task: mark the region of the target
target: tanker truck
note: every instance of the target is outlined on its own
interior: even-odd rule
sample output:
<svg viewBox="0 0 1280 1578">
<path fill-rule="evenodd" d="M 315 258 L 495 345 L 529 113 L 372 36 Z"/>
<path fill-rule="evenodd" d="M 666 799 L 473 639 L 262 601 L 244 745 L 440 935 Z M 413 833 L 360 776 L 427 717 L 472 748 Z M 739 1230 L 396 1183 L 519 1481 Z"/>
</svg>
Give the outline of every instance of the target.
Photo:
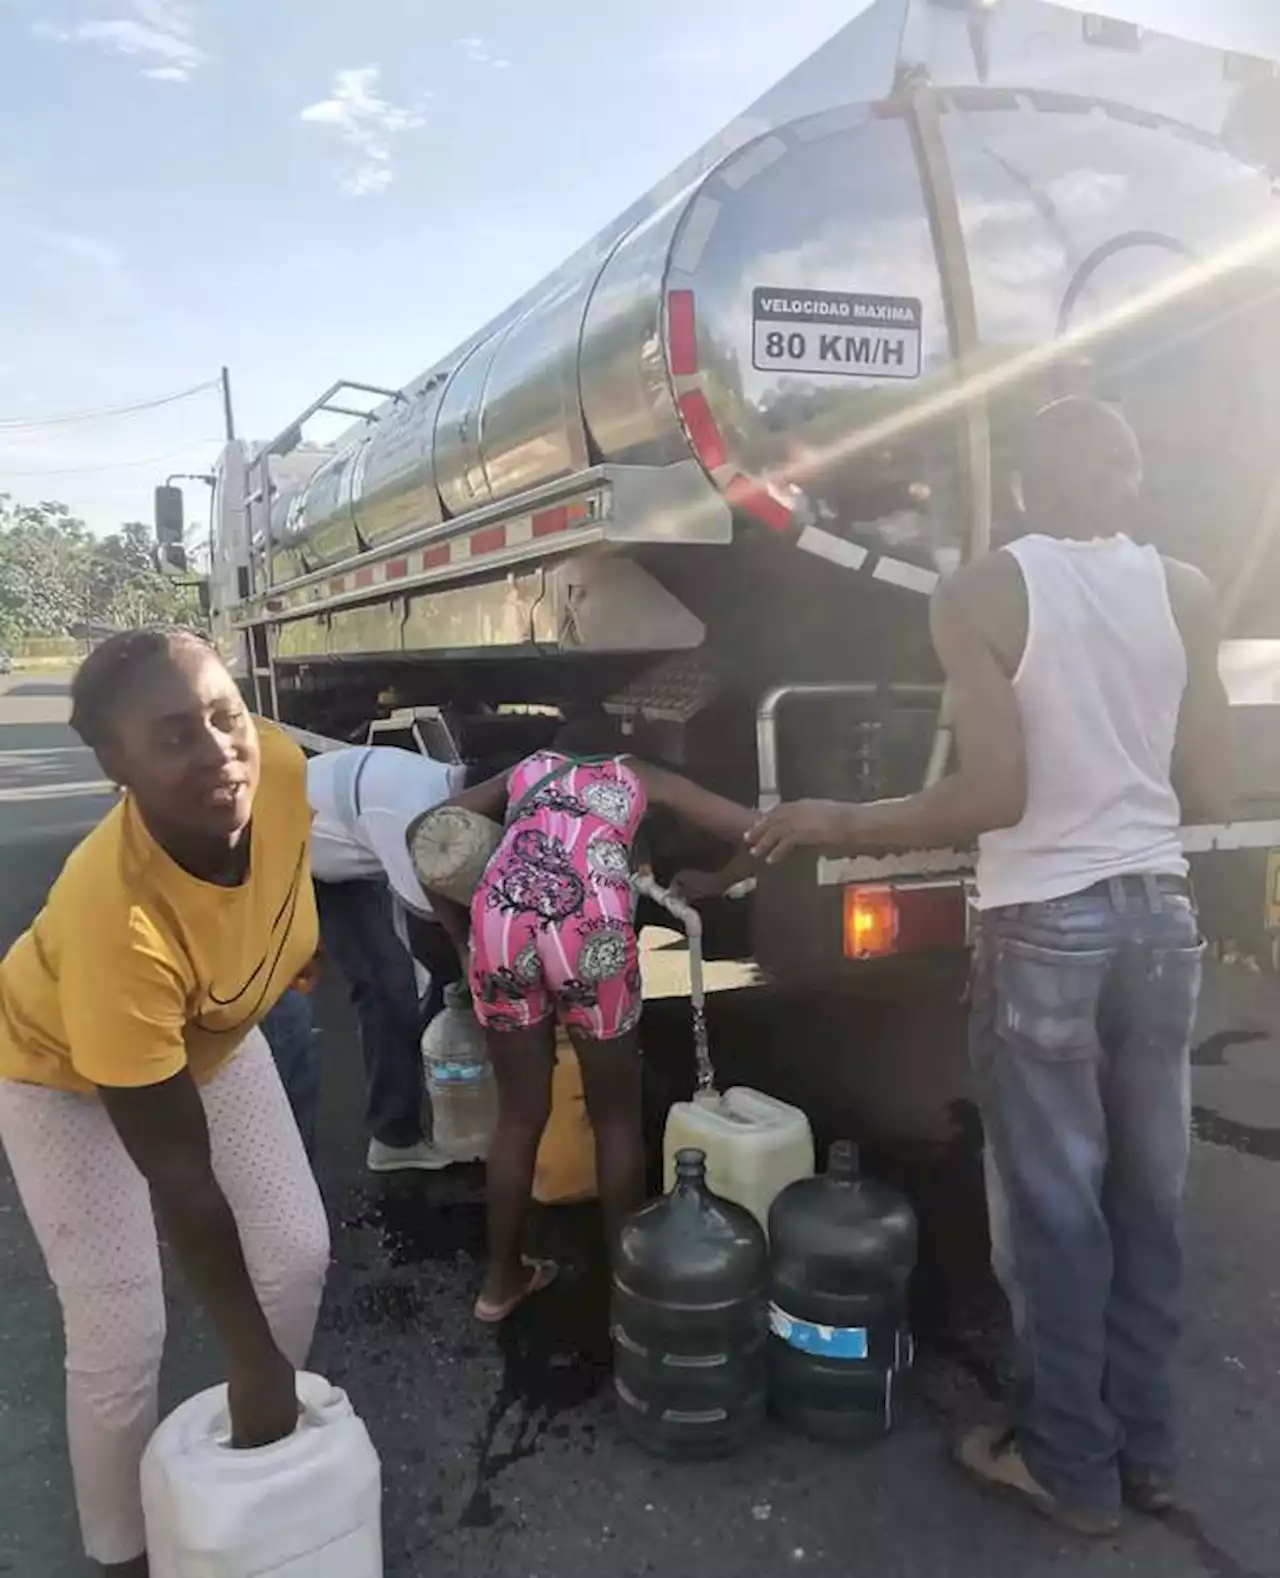
<svg viewBox="0 0 1280 1578">
<path fill-rule="evenodd" d="M 1226 0 L 1205 6 L 1202 24 L 1151 32 L 1132 21 L 1135 0 L 874 0 L 847 27 L 547 278 L 422 374 L 396 390 L 343 376 L 267 443 L 230 442 L 217 467 L 209 593 L 217 638 L 257 710 L 295 729 L 306 744 L 410 736 L 437 754 L 463 760 L 542 742 L 554 714 L 599 705 L 631 748 L 760 807 L 807 794 L 861 799 L 905 793 L 946 771 L 951 747 L 943 687 L 928 636 L 928 599 L 943 575 L 1018 529 L 1015 452 L 1022 423 L 1054 394 L 1083 386 L 1121 405 L 1142 439 L 1149 471 L 1142 530 L 1161 547 L 1206 569 L 1222 591 L 1247 755 L 1237 822 L 1187 831 L 1213 930 L 1262 940 L 1280 912 L 1270 849 L 1280 843 L 1275 713 L 1276 525 L 1280 499 L 1272 414 L 1280 407 L 1280 234 L 1265 137 L 1276 88 L 1275 51 Z M 969 851 L 926 851 L 880 859 L 796 858 L 708 917 L 711 945 L 846 1011 L 850 1000 L 944 1001 L 958 1024 L 966 939 Z M 355 419 L 336 444 L 308 443 L 308 422 L 334 411 Z M 706 854 L 658 837 L 659 874 Z M 403 285 L 406 338 L 424 304 Z"/>
</svg>

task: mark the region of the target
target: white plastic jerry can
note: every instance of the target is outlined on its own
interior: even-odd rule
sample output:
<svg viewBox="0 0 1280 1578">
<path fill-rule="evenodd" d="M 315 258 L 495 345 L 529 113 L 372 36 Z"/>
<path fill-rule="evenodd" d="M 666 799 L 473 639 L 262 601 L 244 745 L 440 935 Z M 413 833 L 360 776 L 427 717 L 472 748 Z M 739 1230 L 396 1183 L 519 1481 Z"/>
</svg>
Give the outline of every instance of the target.
<svg viewBox="0 0 1280 1578">
<path fill-rule="evenodd" d="M 810 1123 L 802 1110 L 752 1089 L 737 1086 L 723 1093 L 712 1091 L 699 1092 L 692 1101 L 673 1104 L 668 1115 L 664 1138 L 664 1189 L 669 1193 L 674 1185 L 676 1153 L 687 1147 L 705 1152 L 707 1181 L 712 1192 L 749 1209 L 767 1233 L 769 1209 L 777 1195 L 790 1184 L 814 1173 L 814 1145 Z"/>
<path fill-rule="evenodd" d="M 143 1456 L 142 1487 L 151 1578 L 383 1578 L 380 1463 L 367 1431 L 344 1393 L 316 1375 L 300 1373 L 297 1380 L 301 1410 L 298 1429 L 288 1439 L 259 1449 L 232 1449 L 226 1386 L 216 1387 L 186 1401 L 161 1424 Z"/>
</svg>

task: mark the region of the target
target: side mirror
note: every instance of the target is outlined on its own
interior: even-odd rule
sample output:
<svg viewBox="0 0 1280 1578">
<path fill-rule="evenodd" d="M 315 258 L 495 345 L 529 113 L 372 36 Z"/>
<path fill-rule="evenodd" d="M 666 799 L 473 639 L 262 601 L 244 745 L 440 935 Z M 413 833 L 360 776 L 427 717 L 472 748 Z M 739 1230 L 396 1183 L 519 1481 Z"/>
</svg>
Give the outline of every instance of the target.
<svg viewBox="0 0 1280 1578">
<path fill-rule="evenodd" d="M 185 537 L 184 495 L 180 488 L 169 485 L 157 486 L 154 493 L 154 518 L 156 542 L 161 549 L 179 547 L 183 544 Z"/>
</svg>

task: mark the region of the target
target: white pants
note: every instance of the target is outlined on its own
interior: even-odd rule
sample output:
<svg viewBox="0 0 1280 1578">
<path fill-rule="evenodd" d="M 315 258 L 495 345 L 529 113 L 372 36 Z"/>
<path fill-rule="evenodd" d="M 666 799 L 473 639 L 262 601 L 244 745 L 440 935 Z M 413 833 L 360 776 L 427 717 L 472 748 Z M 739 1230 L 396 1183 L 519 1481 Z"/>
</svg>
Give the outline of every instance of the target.
<svg viewBox="0 0 1280 1578">
<path fill-rule="evenodd" d="M 156 1231 L 148 1185 L 127 1155 L 101 1101 L 34 1085 L 0 1081 L 0 1138 L 62 1306 L 66 1345 L 68 1439 L 80 1521 L 87 1556 L 107 1566 L 140 1557 L 145 1545 L 139 1478 L 141 1456 L 158 1420 L 158 1381 L 165 1334 L 165 1306 Z M 201 1092 L 208 1122 L 214 1172 L 236 1219 L 248 1270 L 279 1347 L 296 1366 L 304 1363 L 312 1338 L 329 1260 L 329 1234 L 323 1204 L 264 1037 L 256 1031 Z"/>
</svg>

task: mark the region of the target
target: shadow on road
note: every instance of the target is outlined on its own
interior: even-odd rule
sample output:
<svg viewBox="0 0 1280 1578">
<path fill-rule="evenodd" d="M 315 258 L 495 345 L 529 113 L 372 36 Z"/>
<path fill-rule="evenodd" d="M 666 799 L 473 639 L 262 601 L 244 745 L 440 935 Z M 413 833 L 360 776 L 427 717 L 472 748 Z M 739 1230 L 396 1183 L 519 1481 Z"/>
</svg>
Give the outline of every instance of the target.
<svg viewBox="0 0 1280 1578">
<path fill-rule="evenodd" d="M 0 754 L 17 751 L 48 751 L 61 749 L 84 749 L 78 738 L 65 723 L 36 720 L 0 724 Z"/>
<path fill-rule="evenodd" d="M 70 685 L 67 679 L 61 680 L 38 680 L 22 681 L 9 687 L 7 694 L 14 697 L 29 698 L 64 696 L 69 693 Z"/>
<path fill-rule="evenodd" d="M 98 785 L 103 776 L 91 752 L 78 745 L 7 745 L 4 737 L 7 731 L 0 727 L 0 790 L 12 791 L 21 799 L 24 791 L 54 793 L 60 788 L 68 795 L 82 792 L 85 784 Z"/>
</svg>

